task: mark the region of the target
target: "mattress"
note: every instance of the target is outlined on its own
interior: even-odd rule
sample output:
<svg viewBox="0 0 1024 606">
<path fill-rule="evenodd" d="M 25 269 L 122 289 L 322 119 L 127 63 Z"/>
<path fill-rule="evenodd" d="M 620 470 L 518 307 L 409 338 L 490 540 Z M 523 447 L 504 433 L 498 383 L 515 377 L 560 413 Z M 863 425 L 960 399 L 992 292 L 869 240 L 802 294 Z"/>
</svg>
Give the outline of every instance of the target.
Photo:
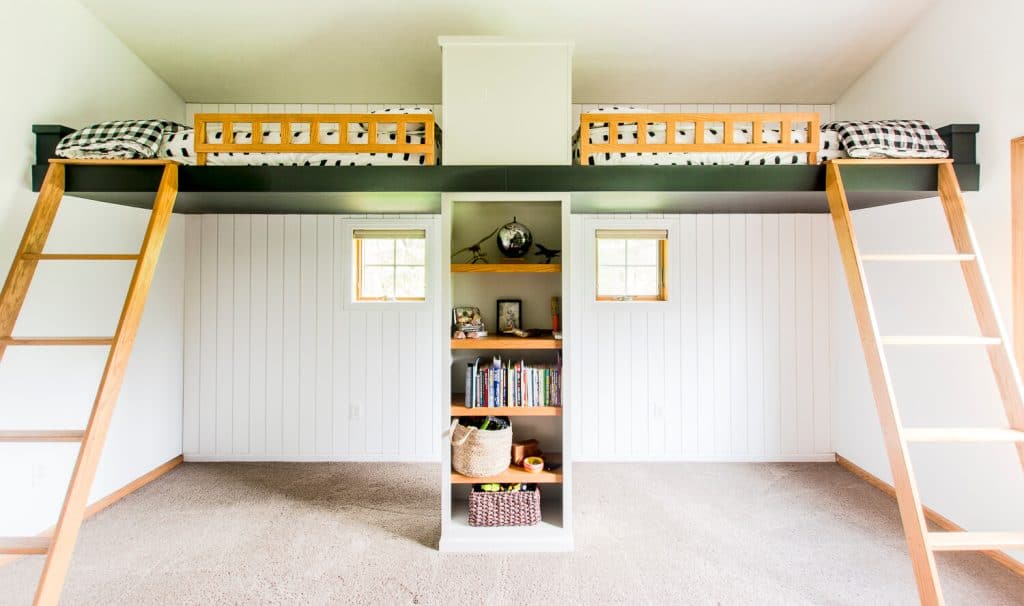
<svg viewBox="0 0 1024 606">
<path fill-rule="evenodd" d="M 591 165 L 784 165 L 807 164 L 807 152 L 615 152 L 592 154 L 587 163 Z M 834 131 L 821 131 L 817 161 L 821 162 L 846 156 Z M 694 144 L 695 127 L 693 123 L 679 122 L 674 124 L 676 131 L 675 142 L 681 144 Z M 637 143 L 637 127 L 634 123 L 618 125 L 618 142 L 625 145 Z M 751 123 L 736 123 L 733 128 L 733 142 L 739 144 L 751 143 Z M 762 143 L 780 143 L 781 135 L 780 124 L 768 122 L 763 125 Z M 648 124 L 647 142 L 656 144 L 666 142 L 665 124 Z M 593 124 L 590 130 L 590 142 L 596 144 L 607 143 L 609 134 L 606 123 Z M 712 123 L 705 123 L 704 143 L 723 143 L 723 130 Z M 807 125 L 795 125 L 791 128 L 790 140 L 795 143 L 804 143 L 808 141 Z M 579 129 L 573 137 L 573 150 L 574 163 L 580 164 Z"/>
<path fill-rule="evenodd" d="M 395 152 L 304 153 L 300 152 L 206 152 L 206 165 L 237 166 L 269 165 L 286 166 L 344 166 L 425 165 L 426 155 Z M 195 132 L 191 127 L 164 134 L 156 157 L 171 159 L 183 164 L 196 165 L 196 155 L 194 150 Z M 349 123 L 345 137 L 349 145 L 369 144 L 369 133 L 365 123 Z M 319 142 L 327 144 L 337 144 L 343 136 L 337 123 L 319 123 Z M 387 145 L 397 143 L 397 125 L 393 123 L 377 123 L 376 144 Z M 421 123 L 408 123 L 404 141 L 411 144 L 421 144 L 426 142 L 425 124 Z M 232 126 L 233 143 L 240 145 L 252 144 L 253 138 L 250 124 L 239 123 Z M 310 140 L 310 124 L 291 124 L 291 142 L 295 144 L 308 144 Z M 273 145 L 281 142 L 280 124 L 265 124 L 262 133 L 263 144 Z M 224 140 L 222 124 L 207 123 L 206 141 L 215 142 Z M 412 108 L 393 111 L 393 113 L 430 113 L 429 109 Z M 435 137 L 435 158 L 439 156 L 440 137 Z M 391 113 L 386 109 L 381 113 Z"/>
</svg>

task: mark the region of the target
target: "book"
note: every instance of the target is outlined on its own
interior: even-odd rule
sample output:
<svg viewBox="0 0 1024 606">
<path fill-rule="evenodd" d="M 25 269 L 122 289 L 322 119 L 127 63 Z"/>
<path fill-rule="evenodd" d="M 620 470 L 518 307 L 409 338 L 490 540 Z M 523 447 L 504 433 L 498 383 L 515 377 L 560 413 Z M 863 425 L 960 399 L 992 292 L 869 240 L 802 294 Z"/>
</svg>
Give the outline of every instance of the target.
<svg viewBox="0 0 1024 606">
<path fill-rule="evenodd" d="M 482 364 L 479 358 L 467 364 L 466 368 L 464 405 L 468 408 L 484 407 L 561 406 L 560 390 L 561 386 L 561 359 L 559 355 L 554 364 L 529 364 L 522 360 L 514 361 L 504 360 L 499 356 L 494 356 L 489 364 Z"/>
</svg>

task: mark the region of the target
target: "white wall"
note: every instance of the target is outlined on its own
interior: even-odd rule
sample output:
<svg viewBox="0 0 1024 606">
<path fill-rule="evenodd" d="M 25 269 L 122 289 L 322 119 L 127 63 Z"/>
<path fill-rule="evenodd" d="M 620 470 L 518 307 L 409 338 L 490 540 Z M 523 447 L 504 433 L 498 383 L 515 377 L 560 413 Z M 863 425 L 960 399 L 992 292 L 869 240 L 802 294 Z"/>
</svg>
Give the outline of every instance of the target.
<svg viewBox="0 0 1024 606">
<path fill-rule="evenodd" d="M 72 0 L 44 0 L 10 5 L 0 25 L 0 76 L 6 91 L 0 99 L 0 159 L 0 263 L 6 273 L 36 198 L 30 190 L 30 167 L 34 160 L 32 123 L 59 123 L 74 127 L 113 118 L 158 116 L 181 120 L 185 103 L 82 7 Z M 182 352 L 183 222 L 173 220 L 91 498 L 98 499 L 181 453 L 181 360 Z M 97 349 L 9 348 L 0 367 L 0 428 L 84 428 L 106 354 Z M 66 335 L 112 335 L 131 271 L 127 264 L 45 265 L 38 271 L 15 334 Z M 0 445 L 0 479 L 5 497 L 0 500 L 0 535 L 33 534 L 55 524 L 77 448 L 73 445 Z M 147 217 L 145 212 L 66 197 L 47 250 L 75 252 L 127 252 L 138 248 Z"/>
<path fill-rule="evenodd" d="M 440 452 L 441 403 L 438 399 L 441 365 L 437 355 L 446 323 L 439 304 L 437 271 L 428 287 L 434 294 L 432 304 L 412 310 L 365 311 L 342 307 L 342 279 L 351 264 L 351 252 L 342 249 L 342 215 L 192 215 L 186 218 L 186 297 L 184 454 L 189 461 L 222 460 L 439 460 Z M 439 239 L 428 243 L 428 263 L 439 263 Z M 439 216 L 409 215 L 439 225 Z"/>
<path fill-rule="evenodd" d="M 1009 140 L 1024 133 L 1024 80 L 1018 63 L 1024 49 L 1018 26 L 1024 19 L 1024 4 L 1011 1 L 984 0 L 968 3 L 946 0 L 937 3 L 910 32 L 836 102 L 837 119 L 920 117 L 937 126 L 954 122 L 980 122 L 978 160 L 982 167 L 981 192 L 966 194 L 969 210 L 1008 326 L 1010 283 Z M 1015 453 L 1010 445 L 924 445 L 911 447 L 924 503 L 971 530 L 1010 530 L 1020 528 L 1020 512 L 1024 502 L 1024 482 Z M 890 354 L 897 397 L 906 425 L 1006 425 L 991 373 L 982 349 L 933 351 L 917 348 Z M 958 268 L 910 266 L 868 269 L 882 333 L 978 334 Z M 840 267 L 836 266 L 834 367 L 834 436 L 836 451 L 881 478 L 891 479 Z M 952 251 L 937 200 L 932 199 L 854 213 L 855 223 L 862 251 Z"/>
<path fill-rule="evenodd" d="M 580 317 L 575 318 L 572 373 L 579 378 L 574 391 L 574 443 L 578 460 L 710 460 L 795 461 L 832 460 L 829 389 L 830 226 L 827 215 L 574 215 L 572 221 L 573 258 L 578 260 L 571 277 Z M 649 225 L 669 230 L 668 284 L 669 302 L 659 303 L 593 301 L 594 229 Z"/>
</svg>

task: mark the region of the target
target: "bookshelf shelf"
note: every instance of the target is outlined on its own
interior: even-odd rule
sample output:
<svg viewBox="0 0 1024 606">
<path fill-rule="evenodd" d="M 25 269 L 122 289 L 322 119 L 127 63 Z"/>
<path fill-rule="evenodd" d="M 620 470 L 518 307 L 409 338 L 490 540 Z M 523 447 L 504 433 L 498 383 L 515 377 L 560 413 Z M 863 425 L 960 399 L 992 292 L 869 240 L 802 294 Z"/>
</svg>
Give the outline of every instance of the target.
<svg viewBox="0 0 1024 606">
<path fill-rule="evenodd" d="M 557 273 L 561 272 L 561 264 L 533 264 L 525 263 L 517 264 L 513 263 L 497 264 L 453 264 L 451 266 L 451 273 Z"/>
<path fill-rule="evenodd" d="M 524 406 L 506 407 L 480 407 L 468 408 L 460 404 L 465 400 L 463 394 L 454 394 L 451 409 L 451 416 L 455 417 L 472 416 L 518 416 L 545 417 L 562 416 L 562 408 L 557 406 L 548 406 L 528 407 Z"/>
<path fill-rule="evenodd" d="M 451 349 L 460 350 L 493 350 L 506 349 L 529 350 L 556 350 L 562 348 L 562 340 L 550 338 L 528 338 L 501 336 L 487 336 L 482 338 L 451 339 Z"/>
<path fill-rule="evenodd" d="M 530 472 L 512 465 L 505 471 L 494 476 L 482 477 L 473 477 L 465 476 L 453 470 L 451 472 L 451 484 L 457 484 L 515 483 L 562 483 L 562 470 L 554 471 Z"/>
</svg>

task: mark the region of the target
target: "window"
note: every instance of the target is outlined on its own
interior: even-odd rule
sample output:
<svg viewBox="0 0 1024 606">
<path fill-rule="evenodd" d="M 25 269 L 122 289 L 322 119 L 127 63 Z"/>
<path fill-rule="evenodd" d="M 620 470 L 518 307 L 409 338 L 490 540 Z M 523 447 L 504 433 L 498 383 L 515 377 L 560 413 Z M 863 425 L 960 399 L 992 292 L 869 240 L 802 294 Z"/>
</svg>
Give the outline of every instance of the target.
<svg viewBox="0 0 1024 606">
<path fill-rule="evenodd" d="M 596 297 L 599 301 L 631 300 L 650 301 L 667 301 L 665 273 L 665 264 L 668 233 L 663 229 L 597 229 L 596 234 L 597 252 Z"/>
<path fill-rule="evenodd" d="M 356 301 L 424 301 L 426 297 L 426 241 L 425 230 L 369 229 L 355 229 L 352 234 L 356 276 L 354 296 Z"/>
</svg>

